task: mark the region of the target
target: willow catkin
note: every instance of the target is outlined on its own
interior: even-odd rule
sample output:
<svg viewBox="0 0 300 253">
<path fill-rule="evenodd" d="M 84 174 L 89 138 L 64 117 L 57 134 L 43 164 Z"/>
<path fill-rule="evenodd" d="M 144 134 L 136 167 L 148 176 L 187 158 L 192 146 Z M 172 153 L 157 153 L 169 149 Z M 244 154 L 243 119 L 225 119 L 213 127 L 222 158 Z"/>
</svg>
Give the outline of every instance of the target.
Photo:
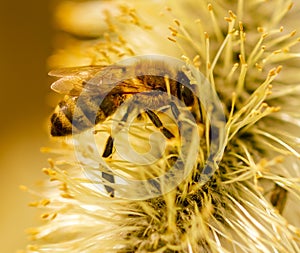
<svg viewBox="0 0 300 253">
<path fill-rule="evenodd" d="M 79 148 L 66 137 L 56 147 L 47 149 L 54 156 L 45 172 L 53 182 L 45 184 L 42 193 L 36 194 L 43 199 L 33 204 L 46 212 L 41 217 L 46 220 L 44 225 L 30 230 L 32 245 L 28 246 L 27 252 L 232 252 L 299 252 L 299 199 L 300 195 L 299 172 L 300 89 L 298 72 L 299 42 L 295 29 L 299 6 L 293 6 L 292 1 L 257 1 L 197 1 L 123 1 L 101 1 L 61 2 L 57 9 L 57 23 L 64 33 L 60 34 L 58 48 L 49 59 L 50 67 L 71 67 L 85 65 L 110 65 L 137 55 L 162 54 L 180 59 L 202 72 L 218 95 L 223 107 L 226 123 L 221 145 L 225 149 L 214 175 L 203 185 L 198 183 L 197 178 L 207 157 L 206 148 L 202 146 L 196 157 L 200 165 L 175 189 L 160 196 L 144 200 L 121 199 L 107 197 L 91 184 L 78 161 L 78 155 L 86 161 L 94 160 L 91 154 L 98 151 Z M 101 149 L 109 132 L 110 120 L 95 127 L 104 136 L 97 144 Z M 131 171 L 135 167 L 129 163 L 122 163 L 113 156 L 107 164 L 118 164 L 119 173 Z M 145 128 L 137 123 L 134 127 L 135 138 L 142 140 L 147 139 Z M 201 125 L 206 135 L 205 145 L 209 145 L 208 124 Z M 82 133 L 81 141 L 88 147 L 90 143 Z M 166 147 L 170 154 L 176 142 Z"/>
</svg>

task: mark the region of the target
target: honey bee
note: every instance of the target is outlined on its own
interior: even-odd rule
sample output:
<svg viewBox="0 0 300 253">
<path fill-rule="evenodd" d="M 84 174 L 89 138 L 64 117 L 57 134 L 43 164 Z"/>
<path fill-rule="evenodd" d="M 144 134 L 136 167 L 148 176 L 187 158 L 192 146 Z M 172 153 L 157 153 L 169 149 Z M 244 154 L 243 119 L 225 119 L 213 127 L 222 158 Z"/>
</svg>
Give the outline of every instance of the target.
<svg viewBox="0 0 300 253">
<path fill-rule="evenodd" d="M 175 97 L 182 102 L 186 106 L 193 109 L 191 110 L 197 121 L 201 121 L 201 109 L 199 99 L 193 94 L 189 78 L 184 72 L 173 68 L 162 59 L 147 59 L 143 58 L 132 63 L 123 65 L 99 66 L 89 66 L 59 69 L 51 71 L 48 75 L 60 78 L 50 86 L 55 91 L 65 95 L 64 99 L 60 101 L 51 117 L 51 136 L 66 136 L 79 133 L 90 128 L 99 123 L 103 122 L 114 114 L 119 107 L 126 101 L 132 98 L 133 106 L 128 107 L 128 111 L 124 115 L 121 121 L 125 122 L 128 116 L 137 104 L 141 105 L 146 108 L 150 105 L 158 108 L 165 105 L 165 98 L 159 94 L 164 93 Z M 174 138 L 174 134 L 168 129 L 164 125 L 154 110 L 147 109 L 142 112 L 148 117 L 155 127 L 159 129 L 164 136 L 168 139 Z M 106 142 L 102 157 L 106 158 L 112 155 L 114 139 L 111 135 Z M 175 119 L 178 119 L 180 113 L 175 103 L 171 102 L 169 105 Z M 102 177 L 114 184 L 114 177 L 107 173 L 103 172 Z M 113 196 L 115 191 L 109 186 L 105 186 L 106 190 Z M 154 93 L 158 91 L 162 93 Z"/>
</svg>

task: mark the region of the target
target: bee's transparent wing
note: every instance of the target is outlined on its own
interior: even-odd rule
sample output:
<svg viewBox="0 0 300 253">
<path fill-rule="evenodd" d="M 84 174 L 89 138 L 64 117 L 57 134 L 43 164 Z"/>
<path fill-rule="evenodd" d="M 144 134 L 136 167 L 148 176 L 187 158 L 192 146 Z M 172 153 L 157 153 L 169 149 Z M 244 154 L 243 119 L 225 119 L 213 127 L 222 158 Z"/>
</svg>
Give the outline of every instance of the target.
<svg viewBox="0 0 300 253">
<path fill-rule="evenodd" d="M 144 84 L 138 81 L 133 81 L 130 79 L 135 78 L 135 69 L 131 67 L 118 65 L 104 66 L 84 66 L 80 67 L 56 69 L 49 72 L 49 76 L 61 77 L 51 85 L 51 89 L 58 93 L 65 94 L 73 96 L 79 96 L 83 90 L 89 94 L 105 95 L 109 93 L 114 94 L 119 93 L 136 93 L 146 91 L 148 91 Z"/>
<path fill-rule="evenodd" d="M 136 69 L 136 65 L 112 65 L 104 68 L 96 74 L 93 78 L 88 81 L 84 87 L 85 90 L 90 93 L 93 93 L 93 90 L 98 90 L 100 93 L 100 95 L 112 94 L 135 94 L 137 93 L 150 91 L 154 88 L 149 86 L 137 76 Z"/>
<path fill-rule="evenodd" d="M 51 76 L 58 77 L 60 78 L 51 85 L 51 89 L 58 93 L 63 94 L 65 94 L 73 96 L 79 96 L 86 82 L 92 78 L 100 71 L 106 66 L 102 66 L 100 65 L 98 66 L 86 66 L 66 68 L 55 69 L 49 72 L 50 77 Z"/>
<path fill-rule="evenodd" d="M 82 90 L 82 79 L 77 77 L 63 77 L 51 84 L 51 89 L 58 93 L 63 94 L 71 95 L 72 96 L 79 96 Z"/>
<path fill-rule="evenodd" d="M 80 66 L 76 67 L 60 68 L 52 70 L 49 73 L 50 76 L 61 77 L 69 77 L 74 76 L 87 77 L 91 77 L 93 76 L 102 69 L 106 67 L 105 65 L 92 65 L 88 66 Z"/>
</svg>

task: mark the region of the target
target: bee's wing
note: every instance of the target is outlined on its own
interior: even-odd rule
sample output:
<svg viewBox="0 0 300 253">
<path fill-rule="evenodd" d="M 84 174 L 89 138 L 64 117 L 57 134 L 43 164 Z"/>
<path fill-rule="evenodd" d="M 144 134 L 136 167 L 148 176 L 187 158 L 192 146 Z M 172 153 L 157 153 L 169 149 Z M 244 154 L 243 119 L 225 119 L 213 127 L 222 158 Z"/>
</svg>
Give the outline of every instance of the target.
<svg viewBox="0 0 300 253">
<path fill-rule="evenodd" d="M 63 94 L 65 94 L 73 96 L 79 96 L 82 90 L 83 86 L 83 81 L 81 78 L 74 76 L 68 76 L 59 79 L 53 83 L 51 85 L 51 89 L 58 93 Z"/>
<path fill-rule="evenodd" d="M 49 72 L 49 75 L 52 76 L 58 77 L 60 78 L 51 85 L 51 89 L 58 93 L 71 95 L 72 96 L 77 96 L 81 94 L 82 89 L 87 81 L 89 80 L 105 67 L 106 66 L 83 66 L 81 67 L 77 67 L 65 68 L 55 69 Z"/>
<path fill-rule="evenodd" d="M 96 76 L 91 79 L 85 84 L 84 89 L 88 92 L 93 93 L 94 90 L 98 90 L 98 94 L 105 96 L 107 93 L 114 94 L 133 94 L 137 93 L 150 91 L 153 89 L 151 86 L 147 86 L 142 80 L 138 78 L 136 71 L 136 65 L 112 65 L 102 69 L 102 70 L 98 72 Z"/>
<path fill-rule="evenodd" d="M 146 91 L 148 90 L 143 83 L 136 81 L 129 80 L 134 77 L 134 70 L 130 67 L 123 66 L 119 65 L 112 65 L 110 66 L 87 66 L 71 68 L 66 68 L 53 70 L 48 74 L 51 76 L 61 77 L 51 85 L 51 89 L 59 93 L 63 94 L 67 94 L 73 96 L 79 96 L 83 90 L 91 94 L 104 95 L 110 92 L 111 94 L 122 93 L 136 93 Z"/>
<path fill-rule="evenodd" d="M 94 75 L 101 70 L 107 66 L 104 65 L 92 65 L 88 66 L 81 66 L 77 67 L 61 68 L 52 70 L 48 73 L 50 76 L 61 77 L 68 77 L 75 76 L 86 77 L 90 77 Z"/>
</svg>

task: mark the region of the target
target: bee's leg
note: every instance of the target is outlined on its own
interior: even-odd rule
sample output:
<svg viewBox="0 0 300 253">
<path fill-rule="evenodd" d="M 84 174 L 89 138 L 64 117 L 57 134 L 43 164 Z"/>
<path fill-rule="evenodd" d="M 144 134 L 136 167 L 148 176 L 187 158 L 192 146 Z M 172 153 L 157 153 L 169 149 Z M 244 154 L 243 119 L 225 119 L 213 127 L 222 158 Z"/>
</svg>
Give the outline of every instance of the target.
<svg viewBox="0 0 300 253">
<path fill-rule="evenodd" d="M 118 128 L 115 130 L 116 132 L 120 131 L 122 127 L 124 127 L 126 122 L 127 122 L 129 115 L 133 112 L 134 108 L 134 105 L 129 105 L 126 111 L 126 112 L 121 119 L 118 124 Z"/>
<path fill-rule="evenodd" d="M 194 104 L 192 108 L 193 108 L 192 113 L 197 123 L 201 123 L 202 122 L 203 124 L 204 120 L 203 113 L 203 109 L 200 101 L 198 97 L 197 100 L 196 98 Z"/>
<path fill-rule="evenodd" d="M 180 112 L 174 102 L 171 102 L 170 105 L 173 116 L 174 114 L 175 119 L 178 119 L 179 118 Z"/>
<path fill-rule="evenodd" d="M 102 155 L 103 158 L 107 158 L 108 157 L 112 154 L 113 148 L 113 139 L 110 135 L 108 139 L 107 139 L 104 151 Z"/>
<path fill-rule="evenodd" d="M 163 126 L 163 124 L 159 118 L 154 112 L 150 110 L 147 110 L 145 111 L 149 118 L 158 129 L 163 133 L 166 138 L 170 139 L 175 137 L 170 131 Z"/>
<path fill-rule="evenodd" d="M 107 158 L 108 157 L 112 154 L 113 148 L 113 139 L 110 135 L 109 138 L 107 140 L 104 151 L 102 155 L 103 158 Z M 102 172 L 102 176 L 103 178 L 111 183 L 114 183 L 114 176 L 105 172 Z M 112 187 L 105 185 L 104 186 L 105 188 L 108 193 L 111 197 L 114 197 L 114 189 Z"/>
<path fill-rule="evenodd" d="M 177 121 L 178 127 L 181 128 L 182 124 L 183 119 L 184 121 L 183 115 L 179 115 L 183 113 L 181 112 L 180 112 L 176 104 L 172 101 L 171 103 L 170 101 L 170 106 L 172 113 L 174 117 Z"/>
</svg>

